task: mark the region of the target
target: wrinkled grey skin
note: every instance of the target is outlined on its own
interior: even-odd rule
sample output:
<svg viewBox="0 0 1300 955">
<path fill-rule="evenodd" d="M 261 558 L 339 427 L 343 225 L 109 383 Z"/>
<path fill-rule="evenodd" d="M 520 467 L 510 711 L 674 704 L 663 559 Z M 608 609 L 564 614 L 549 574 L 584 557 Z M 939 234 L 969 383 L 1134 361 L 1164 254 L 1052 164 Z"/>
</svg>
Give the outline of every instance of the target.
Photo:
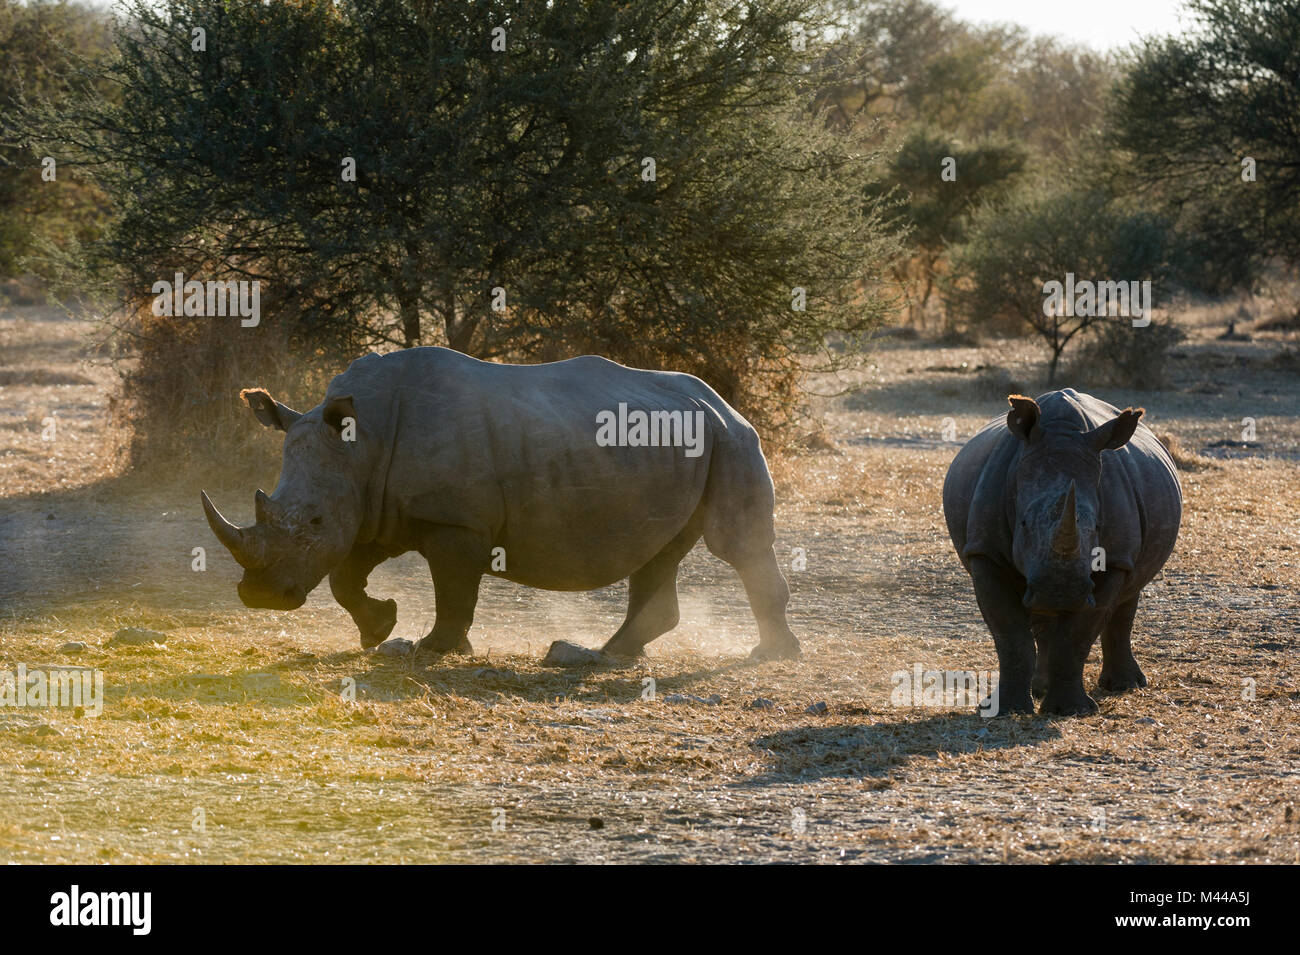
<svg viewBox="0 0 1300 955">
<path fill-rule="evenodd" d="M 737 568 L 760 628 L 756 658 L 794 657 L 800 648 L 784 617 L 790 591 L 774 557 L 773 484 L 755 430 L 705 383 L 689 375 L 631 369 L 594 355 L 534 366 L 485 363 L 443 348 L 426 347 L 360 358 L 330 383 L 324 403 L 301 415 L 256 389 L 242 393 L 262 424 L 286 431 L 281 479 L 273 495 L 256 494 L 257 524 L 239 529 L 225 520 L 204 494 L 203 506 L 214 531 L 245 569 L 238 593 L 248 607 L 294 610 L 327 574 L 334 598 L 353 616 L 365 648 L 381 643 L 395 626 L 396 604 L 366 595 L 367 576 L 383 560 L 414 550 L 428 559 L 436 596 L 435 624 L 420 650 L 470 652 L 468 638 L 482 574 L 548 590 L 588 590 L 630 578 L 627 619 L 603 650 L 630 657 L 678 623 L 676 575 L 679 562 L 702 536 L 712 553 Z M 681 447 L 603 447 L 596 445 L 597 413 L 616 410 L 621 401 L 631 409 L 705 412 L 704 453 L 688 458 Z M 493 550 L 504 547 L 506 570 L 492 570 Z M 355 425 L 355 441 L 344 441 L 349 420 Z"/>
<path fill-rule="evenodd" d="M 1182 513 L 1181 490 L 1174 462 L 1150 430 L 1138 422 L 1143 409 L 1120 411 L 1095 397 L 1067 389 L 1033 399 L 1011 395 L 1008 417 L 993 421 L 966 443 L 950 466 L 943 489 L 944 512 L 951 539 L 974 584 L 980 610 L 993 635 L 1000 661 L 999 712 L 1033 712 L 1032 695 L 1041 697 L 1043 714 L 1089 715 L 1098 707 L 1083 687 L 1083 664 L 1099 634 L 1104 656 L 1098 688 L 1113 693 L 1147 685 L 1131 649 L 1131 632 L 1141 588 L 1157 574 L 1174 548 Z M 1092 572 L 1095 547 L 1104 548 L 1105 572 Z"/>
</svg>

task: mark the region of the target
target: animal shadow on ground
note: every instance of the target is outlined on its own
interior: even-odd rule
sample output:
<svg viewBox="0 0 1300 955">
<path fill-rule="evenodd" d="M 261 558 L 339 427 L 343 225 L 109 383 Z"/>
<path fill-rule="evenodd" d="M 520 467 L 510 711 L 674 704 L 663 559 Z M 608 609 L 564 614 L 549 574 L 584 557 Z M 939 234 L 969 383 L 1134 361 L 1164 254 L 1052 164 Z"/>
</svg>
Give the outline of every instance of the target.
<svg viewBox="0 0 1300 955">
<path fill-rule="evenodd" d="M 868 722 L 803 725 L 759 736 L 750 743 L 772 763 L 768 771 L 747 781 L 743 786 L 758 786 L 831 777 L 887 778 L 891 771 L 917 758 L 934 757 L 941 753 L 956 754 L 1034 745 L 1060 737 L 1060 730 L 1044 719 L 1029 716 L 992 719 L 957 712 L 932 715 L 924 718 L 875 723 Z"/>
<path fill-rule="evenodd" d="M 573 668 L 516 668 L 502 662 L 454 657 L 436 659 L 407 657 L 393 660 L 365 660 L 367 668 L 355 674 L 359 694 L 374 699 L 397 700 L 428 695 L 461 697 L 469 699 L 496 700 L 506 695 L 524 702 L 578 701 L 595 704 L 631 703 L 640 699 L 643 691 L 644 665 L 638 660 L 617 660 Z M 657 694 L 662 695 L 746 665 L 747 661 L 740 660 L 720 666 L 655 676 Z"/>
</svg>

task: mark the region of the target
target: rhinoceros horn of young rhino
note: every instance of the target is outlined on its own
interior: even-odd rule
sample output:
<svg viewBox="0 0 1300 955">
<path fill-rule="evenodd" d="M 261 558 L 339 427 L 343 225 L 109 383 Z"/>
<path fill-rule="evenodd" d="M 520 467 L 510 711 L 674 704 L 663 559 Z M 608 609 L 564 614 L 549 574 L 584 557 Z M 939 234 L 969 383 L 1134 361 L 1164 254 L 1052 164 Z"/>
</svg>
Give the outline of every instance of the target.
<svg viewBox="0 0 1300 955">
<path fill-rule="evenodd" d="M 227 548 L 238 563 L 246 569 L 256 569 L 266 565 L 265 542 L 256 525 L 244 529 L 227 520 L 211 501 L 206 492 L 201 492 L 202 503 L 208 523 L 220 542 Z M 266 495 L 258 489 L 255 500 L 258 523 L 262 523 L 266 510 Z"/>
<path fill-rule="evenodd" d="M 1076 496 L 1076 487 L 1075 482 L 1071 481 L 1068 491 L 1065 492 L 1060 522 L 1053 538 L 1052 545 L 1053 550 L 1058 556 L 1067 557 L 1077 554 L 1079 544 Z"/>
</svg>

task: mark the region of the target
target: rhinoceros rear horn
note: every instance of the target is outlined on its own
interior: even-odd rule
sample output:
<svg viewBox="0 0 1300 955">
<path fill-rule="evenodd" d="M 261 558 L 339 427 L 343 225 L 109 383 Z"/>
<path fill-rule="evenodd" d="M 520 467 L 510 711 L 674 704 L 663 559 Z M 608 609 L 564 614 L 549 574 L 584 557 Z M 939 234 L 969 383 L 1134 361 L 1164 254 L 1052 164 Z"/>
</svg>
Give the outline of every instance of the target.
<svg viewBox="0 0 1300 955">
<path fill-rule="evenodd" d="M 270 502 L 268 496 L 259 488 L 255 493 L 255 519 L 258 524 L 266 523 L 270 522 Z"/>
<path fill-rule="evenodd" d="M 1076 490 L 1075 482 L 1071 481 L 1069 488 L 1065 495 L 1060 522 L 1053 539 L 1052 546 L 1054 551 L 1061 556 L 1069 556 L 1077 553 L 1079 540 L 1077 519 Z"/>
<path fill-rule="evenodd" d="M 201 491 L 202 502 L 208 523 L 220 542 L 227 548 L 238 563 L 246 569 L 251 569 L 260 565 L 261 561 L 260 549 L 247 531 L 228 521 L 213 504 L 206 493 Z"/>
</svg>

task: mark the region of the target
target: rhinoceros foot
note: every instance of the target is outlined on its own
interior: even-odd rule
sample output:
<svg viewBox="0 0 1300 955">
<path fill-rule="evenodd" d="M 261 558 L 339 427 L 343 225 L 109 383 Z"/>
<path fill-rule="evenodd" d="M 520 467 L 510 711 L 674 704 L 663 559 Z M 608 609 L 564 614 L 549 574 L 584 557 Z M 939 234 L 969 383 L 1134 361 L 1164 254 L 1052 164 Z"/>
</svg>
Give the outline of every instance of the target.
<svg viewBox="0 0 1300 955">
<path fill-rule="evenodd" d="M 977 709 L 977 714 L 986 717 L 994 717 L 1021 714 L 1034 714 L 1035 710 L 1032 698 L 1027 692 L 1019 695 L 1009 695 L 1004 691 L 1000 689 L 998 695 L 985 697 L 980 703 Z"/>
<path fill-rule="evenodd" d="M 381 644 L 388 638 L 396 623 L 396 602 L 392 599 L 375 601 L 367 607 L 363 621 L 359 623 L 360 638 L 363 649 L 370 649 Z"/>
<path fill-rule="evenodd" d="M 789 640 L 778 643 L 761 643 L 752 650 L 749 659 L 756 662 L 792 659 L 797 658 L 802 653 L 798 641 L 791 637 Z"/>
<path fill-rule="evenodd" d="M 1098 704 L 1084 691 L 1062 692 L 1049 690 L 1041 705 L 1040 711 L 1041 715 L 1069 716 L 1088 716 L 1096 714 L 1099 709 Z"/>
<path fill-rule="evenodd" d="M 1099 690 L 1108 693 L 1118 693 L 1141 688 L 1147 686 L 1147 681 L 1137 664 L 1133 663 L 1130 668 L 1116 668 L 1110 671 L 1103 665 L 1102 671 L 1099 676 L 1098 685 Z"/>
<path fill-rule="evenodd" d="M 474 655 L 472 646 L 466 637 L 462 635 L 455 643 L 448 645 L 436 641 L 432 633 L 420 640 L 416 646 L 415 654 L 424 656 L 448 654 L 455 654 Z"/>
</svg>

